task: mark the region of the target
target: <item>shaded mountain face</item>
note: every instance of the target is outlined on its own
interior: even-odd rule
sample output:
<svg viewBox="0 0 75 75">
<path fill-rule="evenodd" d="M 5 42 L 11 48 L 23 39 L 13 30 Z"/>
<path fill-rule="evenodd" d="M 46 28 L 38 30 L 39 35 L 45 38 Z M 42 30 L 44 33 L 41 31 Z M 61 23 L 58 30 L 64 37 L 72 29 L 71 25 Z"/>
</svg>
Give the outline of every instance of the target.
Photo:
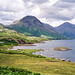
<svg viewBox="0 0 75 75">
<path fill-rule="evenodd" d="M 27 16 L 19 20 L 8 26 L 7 27 L 7 28 L 15 30 L 18 32 L 22 33 L 26 35 L 33 36 L 41 37 L 52 38 L 61 38 L 59 39 L 64 38 L 66 37 L 64 37 L 58 33 L 56 32 L 52 29 L 45 25 L 36 18 L 37 17 L 31 16 Z"/>
<path fill-rule="evenodd" d="M 55 32 L 56 29 L 52 26 L 48 24 L 44 23 L 42 24 L 50 28 L 51 30 L 52 28 Z"/>
<path fill-rule="evenodd" d="M 57 27 L 56 26 L 56 30 L 60 33 L 65 36 L 73 39 L 74 37 L 75 39 L 75 25 L 68 22 L 66 22 L 61 25 Z"/>
<path fill-rule="evenodd" d="M 0 23 L 1 26 L 4 26 L 2 25 L 4 24 Z"/>
</svg>

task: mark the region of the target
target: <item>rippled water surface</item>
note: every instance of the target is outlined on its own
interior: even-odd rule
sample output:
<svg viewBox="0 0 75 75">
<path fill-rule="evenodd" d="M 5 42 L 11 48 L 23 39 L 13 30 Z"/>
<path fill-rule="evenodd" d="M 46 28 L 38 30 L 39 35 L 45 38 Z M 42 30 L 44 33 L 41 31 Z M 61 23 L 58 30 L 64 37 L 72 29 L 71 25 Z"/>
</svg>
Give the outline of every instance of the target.
<svg viewBox="0 0 75 75">
<path fill-rule="evenodd" d="M 41 51 L 33 53 L 34 54 L 42 55 L 48 57 L 53 57 L 63 59 L 64 58 L 66 60 L 71 60 L 71 62 L 75 62 L 75 40 L 54 40 L 50 41 L 45 41 L 45 43 L 38 43 L 33 45 L 37 45 L 35 46 L 15 46 L 12 48 L 17 49 L 43 49 L 46 51 Z M 73 50 L 65 51 L 54 51 L 53 48 L 55 47 L 67 47 L 71 49 Z"/>
</svg>

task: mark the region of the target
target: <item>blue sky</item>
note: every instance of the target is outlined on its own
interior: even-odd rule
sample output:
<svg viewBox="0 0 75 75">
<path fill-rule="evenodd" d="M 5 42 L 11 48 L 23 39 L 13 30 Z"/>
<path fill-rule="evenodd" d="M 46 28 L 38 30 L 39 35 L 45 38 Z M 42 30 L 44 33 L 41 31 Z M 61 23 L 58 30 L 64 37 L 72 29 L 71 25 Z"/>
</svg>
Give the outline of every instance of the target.
<svg viewBox="0 0 75 75">
<path fill-rule="evenodd" d="M 6 25 L 8 25 L 12 23 L 13 21 L 21 19 L 21 18 L 26 16 L 28 15 L 32 15 L 37 17 L 41 21 L 45 23 L 47 23 L 55 27 L 55 26 L 59 26 L 61 24 L 65 22 L 70 22 L 74 24 L 75 24 L 75 0 L 0 0 L 0 23 L 2 23 Z"/>
</svg>

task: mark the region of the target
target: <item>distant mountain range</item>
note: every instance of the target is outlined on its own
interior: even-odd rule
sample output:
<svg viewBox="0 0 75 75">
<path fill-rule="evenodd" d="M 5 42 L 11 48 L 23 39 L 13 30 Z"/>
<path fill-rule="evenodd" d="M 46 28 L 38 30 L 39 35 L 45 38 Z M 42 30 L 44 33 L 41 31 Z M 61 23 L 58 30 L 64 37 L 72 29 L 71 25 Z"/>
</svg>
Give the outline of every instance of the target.
<svg viewBox="0 0 75 75">
<path fill-rule="evenodd" d="M 26 35 L 32 36 L 43 37 L 53 39 L 63 39 L 67 38 L 63 36 L 54 30 L 56 28 L 52 28 L 54 27 L 47 25 L 49 24 L 45 24 L 38 20 L 36 17 L 32 16 L 27 16 L 23 18 L 17 21 L 16 21 L 12 24 L 8 26 L 5 27 L 13 30 L 17 30 L 15 31 L 22 33 Z"/>
<path fill-rule="evenodd" d="M 63 35 L 72 39 L 75 39 L 75 25 L 68 22 L 66 22 L 57 27 L 55 27 L 56 31 Z"/>
<path fill-rule="evenodd" d="M 51 25 L 42 23 L 45 25 L 57 32 L 63 35 L 64 36 L 69 37 L 67 38 L 75 39 L 75 25 L 68 22 L 66 22 L 62 24 L 57 27 L 52 27 Z"/>
<path fill-rule="evenodd" d="M 44 23 L 43 23 L 36 18 L 37 17 L 31 16 L 28 16 L 24 17 L 21 19 L 14 22 L 10 25 L 8 26 L 4 26 L 1 22 L 0 25 L 1 25 L 9 29 L 15 30 L 20 33 L 22 33 L 29 36 L 43 37 L 53 39 L 66 39 L 66 37 L 73 39 L 75 39 L 75 25 L 68 22 L 66 22 L 57 27 L 52 27 L 51 25 Z"/>
</svg>

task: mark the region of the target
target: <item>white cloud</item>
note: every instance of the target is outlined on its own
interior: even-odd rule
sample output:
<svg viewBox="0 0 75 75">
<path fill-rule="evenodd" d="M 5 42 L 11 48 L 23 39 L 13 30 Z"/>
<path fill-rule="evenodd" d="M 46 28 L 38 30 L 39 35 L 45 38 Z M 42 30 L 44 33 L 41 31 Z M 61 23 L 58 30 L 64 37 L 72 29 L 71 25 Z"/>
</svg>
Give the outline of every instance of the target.
<svg viewBox="0 0 75 75">
<path fill-rule="evenodd" d="M 0 3 L 0 20 L 1 24 L 3 21 L 3 24 L 9 24 L 16 20 L 20 19 L 25 16 L 27 15 L 31 15 L 35 16 L 41 20 L 43 22 L 48 23 L 53 26 L 57 26 L 64 22 L 69 21 L 67 22 L 75 23 L 75 14 L 74 16 L 75 12 L 75 0 L 1 0 Z"/>
<path fill-rule="evenodd" d="M 8 11 L 13 12 L 18 12 L 23 10 L 24 9 L 23 2 L 20 0 L 1 0 L 0 3 L 0 12 L 1 10 L 4 11 L 10 12 Z"/>
<path fill-rule="evenodd" d="M 31 12 L 30 14 L 33 15 L 34 12 L 34 16 L 38 16 L 39 15 L 41 10 L 40 9 L 37 5 Z"/>
<path fill-rule="evenodd" d="M 24 4 L 22 0 L 1 0 L 0 3 L 0 20 L 1 18 L 0 22 L 3 22 L 3 24 L 9 24 L 16 20 L 22 18 L 25 14 L 25 10 L 26 12 Z"/>
<path fill-rule="evenodd" d="M 50 5 L 54 5 L 58 0 L 49 0 L 50 4 Z"/>
<path fill-rule="evenodd" d="M 74 24 L 75 24 L 75 18 L 69 21 L 70 22 Z"/>
<path fill-rule="evenodd" d="M 75 1 L 75 0 L 62 0 L 60 1 L 67 2 L 74 3 Z"/>
</svg>

